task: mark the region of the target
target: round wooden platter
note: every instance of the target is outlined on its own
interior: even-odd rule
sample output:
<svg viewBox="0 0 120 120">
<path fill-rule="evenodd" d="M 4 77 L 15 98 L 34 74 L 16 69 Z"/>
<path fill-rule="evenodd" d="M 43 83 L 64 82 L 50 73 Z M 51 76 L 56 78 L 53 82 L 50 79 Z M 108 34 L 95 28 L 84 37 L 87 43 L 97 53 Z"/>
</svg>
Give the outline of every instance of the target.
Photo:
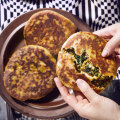
<svg viewBox="0 0 120 120">
<path fill-rule="evenodd" d="M 75 16 L 68 12 L 62 10 L 50 8 L 48 9 L 39 9 L 31 11 L 22 15 L 9 24 L 0 36 L 0 52 L 1 50 L 0 59 L 0 94 L 2 97 L 10 107 L 14 108 L 15 110 L 20 112 L 28 116 L 41 119 L 51 119 L 63 117 L 67 116 L 74 112 L 72 108 L 63 100 L 57 88 L 54 89 L 50 94 L 43 98 L 39 100 L 31 100 L 23 102 L 16 100 L 9 95 L 6 90 L 3 83 L 3 77 L 4 69 L 9 59 L 14 52 L 18 49 L 26 45 L 24 43 L 23 30 L 27 20 L 31 17 L 30 16 L 39 11 L 46 10 L 52 10 L 57 12 L 61 14 L 69 19 L 77 26 L 79 32 L 80 31 L 87 31 L 92 32 L 92 31 L 88 25 L 84 23 L 81 19 L 79 19 Z"/>
</svg>

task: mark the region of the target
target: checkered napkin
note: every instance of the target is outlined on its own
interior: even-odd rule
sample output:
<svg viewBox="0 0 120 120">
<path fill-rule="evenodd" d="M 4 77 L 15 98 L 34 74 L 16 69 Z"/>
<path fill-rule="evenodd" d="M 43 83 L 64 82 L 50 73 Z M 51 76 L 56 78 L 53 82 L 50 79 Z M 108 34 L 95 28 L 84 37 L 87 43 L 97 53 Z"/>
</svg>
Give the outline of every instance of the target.
<svg viewBox="0 0 120 120">
<path fill-rule="evenodd" d="M 90 26 L 93 30 L 97 30 L 105 27 L 118 22 L 119 21 L 118 14 L 118 8 L 117 0 L 1 0 L 0 9 L 1 19 L 0 23 L 1 31 L 12 21 L 18 16 L 31 10 L 33 10 L 39 8 L 55 8 L 65 10 L 74 14 L 80 18 Z"/>
</svg>

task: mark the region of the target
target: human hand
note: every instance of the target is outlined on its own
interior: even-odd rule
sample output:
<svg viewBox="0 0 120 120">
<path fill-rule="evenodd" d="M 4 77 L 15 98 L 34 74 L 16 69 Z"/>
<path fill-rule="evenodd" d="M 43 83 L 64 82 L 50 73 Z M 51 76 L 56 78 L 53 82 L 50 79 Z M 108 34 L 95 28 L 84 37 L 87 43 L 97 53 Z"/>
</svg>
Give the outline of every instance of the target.
<svg viewBox="0 0 120 120">
<path fill-rule="evenodd" d="M 105 57 L 109 56 L 110 55 L 114 52 L 116 58 L 116 62 L 118 67 L 120 66 L 120 23 L 118 23 L 113 25 L 112 25 L 100 30 L 94 32 L 94 34 L 98 34 L 97 35 L 102 37 L 106 39 L 107 41 L 108 39 L 108 41 L 102 53 L 102 56 Z"/>
<path fill-rule="evenodd" d="M 69 93 L 67 88 L 64 86 L 62 84 L 57 77 L 56 79 L 55 77 L 55 82 L 64 100 L 77 112 L 80 116 L 88 119 L 97 120 L 120 120 L 120 108 L 118 104 L 111 100 L 105 97 L 101 96 L 94 92 L 90 86 L 83 80 L 77 80 L 77 84 L 81 92 L 75 92 L 75 95 Z"/>
</svg>

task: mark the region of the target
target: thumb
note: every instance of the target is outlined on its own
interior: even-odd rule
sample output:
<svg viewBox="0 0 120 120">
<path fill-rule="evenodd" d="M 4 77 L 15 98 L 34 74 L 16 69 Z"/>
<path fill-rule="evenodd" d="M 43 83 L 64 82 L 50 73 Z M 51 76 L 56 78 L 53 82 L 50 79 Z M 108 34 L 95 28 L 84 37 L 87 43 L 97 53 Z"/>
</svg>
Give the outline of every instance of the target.
<svg viewBox="0 0 120 120">
<path fill-rule="evenodd" d="M 103 50 L 102 55 L 104 57 L 106 57 L 112 54 L 116 47 L 119 46 L 120 42 L 120 33 L 117 33 L 113 38 L 108 41 Z"/>
<path fill-rule="evenodd" d="M 81 91 L 89 101 L 94 101 L 97 97 L 98 99 L 98 95 L 88 84 L 88 83 L 83 80 L 79 79 L 76 81 L 77 85 Z"/>
</svg>

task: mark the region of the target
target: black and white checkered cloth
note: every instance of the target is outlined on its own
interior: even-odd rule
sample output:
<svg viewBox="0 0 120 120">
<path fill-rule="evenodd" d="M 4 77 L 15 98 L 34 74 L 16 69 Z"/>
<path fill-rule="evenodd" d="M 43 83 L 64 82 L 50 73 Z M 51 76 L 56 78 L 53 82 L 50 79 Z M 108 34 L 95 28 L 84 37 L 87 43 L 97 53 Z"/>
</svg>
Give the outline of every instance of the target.
<svg viewBox="0 0 120 120">
<path fill-rule="evenodd" d="M 7 27 L 7 25 L 17 17 L 29 11 L 34 10 L 38 8 L 55 8 L 65 10 L 72 13 L 80 18 L 85 22 L 95 31 L 103 28 L 116 23 L 119 22 L 118 4 L 117 0 L 0 0 L 0 32 Z M 31 118 L 27 118 L 27 117 L 18 113 L 18 116 L 21 116 L 16 120 L 31 120 Z M 117 73 L 116 79 L 120 79 L 120 67 L 118 70 L 118 75 Z M 82 118 L 77 118 L 80 120 L 82 120 Z M 71 120 L 72 120 L 72 118 L 68 118 Z M 65 118 L 61 119 L 64 120 L 65 120 Z M 32 120 L 34 120 L 33 118 Z"/>
<path fill-rule="evenodd" d="M 65 10 L 74 14 L 79 17 L 89 25 L 93 30 L 97 30 L 105 27 L 118 22 L 119 21 L 118 14 L 117 4 L 117 0 L 1 0 L 0 11 L 1 16 L 0 27 L 1 27 L 1 31 L 12 21 L 18 16 L 31 10 L 33 10 L 39 8 L 55 8 Z"/>
</svg>

